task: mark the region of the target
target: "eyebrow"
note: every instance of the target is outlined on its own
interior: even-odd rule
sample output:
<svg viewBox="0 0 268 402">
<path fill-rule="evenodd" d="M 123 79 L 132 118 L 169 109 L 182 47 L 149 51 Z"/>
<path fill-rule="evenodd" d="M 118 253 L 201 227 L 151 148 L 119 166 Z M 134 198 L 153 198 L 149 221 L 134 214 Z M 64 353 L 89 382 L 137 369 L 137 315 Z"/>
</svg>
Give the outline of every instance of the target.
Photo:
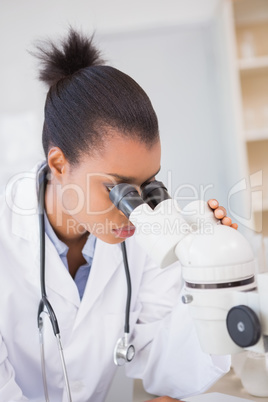
<svg viewBox="0 0 268 402">
<path fill-rule="evenodd" d="M 117 179 L 123 182 L 129 183 L 137 181 L 136 180 L 136 178 L 134 177 L 129 176 L 129 177 L 122 175 L 120 175 L 116 173 L 105 173 L 108 175 L 112 176 Z M 155 173 L 143 182 L 142 185 L 148 182 L 149 181 L 158 174 L 161 169 L 161 166 L 157 171 L 156 173 Z"/>
</svg>

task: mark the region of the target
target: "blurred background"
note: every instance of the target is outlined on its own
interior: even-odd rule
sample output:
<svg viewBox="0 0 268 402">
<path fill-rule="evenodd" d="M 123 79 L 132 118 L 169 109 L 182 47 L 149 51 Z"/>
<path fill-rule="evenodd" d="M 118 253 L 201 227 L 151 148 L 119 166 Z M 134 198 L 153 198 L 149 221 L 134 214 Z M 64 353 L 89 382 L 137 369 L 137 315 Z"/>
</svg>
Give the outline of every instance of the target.
<svg viewBox="0 0 268 402">
<path fill-rule="evenodd" d="M 4 187 L 9 178 L 19 172 L 31 169 L 36 162 L 44 158 L 41 143 L 44 104 L 47 90 L 38 80 L 37 62 L 29 52 L 33 50 L 36 40 L 48 38 L 54 39 L 63 37 L 71 26 L 89 34 L 95 33 L 95 41 L 107 62 L 132 76 L 148 93 L 158 116 L 162 141 L 162 170 L 158 178 L 166 183 L 171 194 L 182 206 L 194 199 L 216 198 L 228 209 L 228 213 L 239 225 L 239 229 L 250 238 L 259 262 L 259 270 L 265 269 L 267 259 L 268 213 L 268 0 L 262 0 L 125 0 L 45 0 L 0 0 L 0 41 L 1 45 L 0 104 L 0 187 Z M 120 400 L 128 401 L 132 383 L 125 380 Z M 106 401 L 114 401 L 114 394 L 122 384 L 119 374 Z"/>
</svg>

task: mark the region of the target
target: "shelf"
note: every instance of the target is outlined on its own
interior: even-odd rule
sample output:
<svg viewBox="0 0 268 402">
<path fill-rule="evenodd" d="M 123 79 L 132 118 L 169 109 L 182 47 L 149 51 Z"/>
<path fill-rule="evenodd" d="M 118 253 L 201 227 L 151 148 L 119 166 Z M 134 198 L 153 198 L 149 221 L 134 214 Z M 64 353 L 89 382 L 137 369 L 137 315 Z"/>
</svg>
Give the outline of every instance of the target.
<svg viewBox="0 0 268 402">
<path fill-rule="evenodd" d="M 268 20 L 268 13 L 267 0 L 244 0 L 242 1 L 238 0 L 233 1 L 234 9 L 235 25 L 242 26 L 244 25 L 260 23 L 264 22 Z"/>
<path fill-rule="evenodd" d="M 249 134 L 244 138 L 251 140 L 252 138 L 261 139 L 263 138 L 266 139 L 267 130 L 268 126 L 268 72 L 260 69 L 259 73 L 252 76 L 249 74 L 241 75 L 240 78 L 242 98 L 244 125 L 245 132 Z"/>
<path fill-rule="evenodd" d="M 268 148 L 268 141 L 264 140 L 262 141 L 247 142 L 248 165 L 250 182 L 250 195 L 252 206 L 252 211 L 254 212 L 255 228 L 264 228 L 268 229 L 268 223 L 267 219 L 268 215 Z"/>
<path fill-rule="evenodd" d="M 263 129 L 247 130 L 245 132 L 245 137 L 246 141 L 250 142 L 255 141 L 268 140 L 268 127 Z M 268 156 L 267 157 L 268 159 Z"/>
<path fill-rule="evenodd" d="M 244 127 L 244 137 L 247 153 L 247 174 L 249 177 L 249 188 L 251 203 L 251 210 L 253 214 L 255 230 L 267 236 L 268 234 L 268 0 L 232 0 L 234 14 L 234 33 L 236 52 L 236 64 L 238 81 L 240 85 L 239 91 L 242 109 L 242 123 Z"/>
<path fill-rule="evenodd" d="M 268 56 L 264 56 L 260 57 L 248 58 L 242 59 L 238 59 L 237 63 L 238 65 L 238 69 L 242 72 L 247 72 L 263 69 L 268 69 Z"/>
<path fill-rule="evenodd" d="M 255 203 L 254 208 L 253 206 L 254 213 L 265 212 L 263 211 L 268 211 L 268 200 L 263 200 L 263 201 L 259 203 Z"/>
<path fill-rule="evenodd" d="M 266 59 L 268 55 L 268 40 L 267 42 L 268 34 L 268 21 L 264 21 L 266 22 L 259 23 L 240 26 L 236 26 L 237 53 L 238 60 L 243 60 L 247 64 L 248 60 L 252 59 L 257 61 L 257 68 L 262 65 L 263 62 L 267 64 Z M 267 10 L 268 12 L 268 5 Z"/>
</svg>

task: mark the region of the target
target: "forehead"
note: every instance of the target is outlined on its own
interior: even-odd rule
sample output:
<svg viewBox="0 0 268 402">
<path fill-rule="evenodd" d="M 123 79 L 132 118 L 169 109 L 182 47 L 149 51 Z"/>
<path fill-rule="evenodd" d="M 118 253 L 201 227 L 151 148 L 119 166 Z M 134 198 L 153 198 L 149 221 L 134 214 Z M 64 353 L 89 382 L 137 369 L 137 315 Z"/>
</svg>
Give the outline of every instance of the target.
<svg viewBox="0 0 268 402">
<path fill-rule="evenodd" d="M 86 158 L 83 163 L 84 166 L 87 172 L 109 175 L 122 176 L 126 178 L 128 182 L 132 182 L 136 184 L 141 184 L 156 173 L 160 168 L 161 150 L 160 141 L 156 141 L 155 143 L 149 145 L 138 140 L 116 135 L 107 140 L 101 152 L 99 152 L 97 156 Z"/>
</svg>

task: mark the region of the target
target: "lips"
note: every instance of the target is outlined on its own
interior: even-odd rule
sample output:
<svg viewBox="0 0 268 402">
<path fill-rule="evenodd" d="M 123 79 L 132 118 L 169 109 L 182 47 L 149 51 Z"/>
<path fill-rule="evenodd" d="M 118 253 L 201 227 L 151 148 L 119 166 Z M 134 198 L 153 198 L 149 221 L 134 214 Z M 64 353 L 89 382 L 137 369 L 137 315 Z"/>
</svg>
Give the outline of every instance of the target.
<svg viewBox="0 0 268 402">
<path fill-rule="evenodd" d="M 125 226 L 117 229 L 113 229 L 113 233 L 114 233 L 116 237 L 121 238 L 127 238 L 133 236 L 135 232 L 135 227 L 133 226 Z"/>
</svg>

